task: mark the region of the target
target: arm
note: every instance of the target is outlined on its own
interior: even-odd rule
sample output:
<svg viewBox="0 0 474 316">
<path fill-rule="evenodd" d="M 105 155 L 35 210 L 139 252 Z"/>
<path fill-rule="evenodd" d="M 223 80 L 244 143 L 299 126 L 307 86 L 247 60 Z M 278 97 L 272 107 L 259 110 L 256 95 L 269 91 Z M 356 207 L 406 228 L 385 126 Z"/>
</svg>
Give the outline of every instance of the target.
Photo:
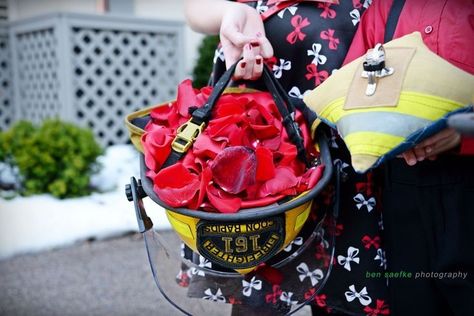
<svg viewBox="0 0 474 316">
<path fill-rule="evenodd" d="M 188 24 L 194 31 L 207 34 L 218 34 L 219 32 L 223 17 L 226 11 L 242 6 L 243 4 L 220 0 L 185 0 L 185 17 Z"/>
<path fill-rule="evenodd" d="M 242 55 L 244 59 L 239 62 L 234 77 L 237 79 L 255 79 L 260 77 L 263 67 L 263 58 L 268 58 L 274 55 L 272 46 L 266 37 L 263 22 L 258 12 L 253 8 L 245 4 L 227 1 L 217 0 L 185 0 L 185 14 L 187 22 L 193 30 L 204 33 L 211 34 L 215 34 L 219 33 L 227 68 L 234 64 Z"/>
</svg>

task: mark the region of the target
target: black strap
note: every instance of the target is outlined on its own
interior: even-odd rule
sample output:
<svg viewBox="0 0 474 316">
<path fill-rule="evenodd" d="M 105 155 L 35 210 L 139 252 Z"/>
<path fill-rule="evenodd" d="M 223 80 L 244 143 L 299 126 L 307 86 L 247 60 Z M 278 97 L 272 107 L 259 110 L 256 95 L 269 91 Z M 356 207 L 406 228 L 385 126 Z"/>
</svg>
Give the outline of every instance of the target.
<svg viewBox="0 0 474 316">
<path fill-rule="evenodd" d="M 384 43 L 388 42 L 393 39 L 393 37 L 399 18 L 401 11 L 405 3 L 405 0 L 393 0 L 392 6 L 391 6 L 388 18 L 386 22 L 386 25 L 384 37 Z"/>
<path fill-rule="evenodd" d="M 297 156 L 308 168 L 310 164 L 307 157 L 303 139 L 300 128 L 294 119 L 295 115 L 295 107 L 278 81 L 273 75 L 266 65 L 264 65 L 262 77 L 264 84 L 272 96 L 279 111 L 282 117 L 283 126 L 284 125 L 291 142 L 297 147 Z M 213 108 L 229 83 L 235 71 L 236 63 L 226 71 L 220 78 L 213 88 L 210 96 L 205 105 L 193 111 L 191 120 L 194 124 L 199 125 L 203 123 L 207 123 L 210 119 Z M 169 166 L 177 162 L 185 153 L 176 152 L 173 149 L 161 168 Z"/>
</svg>

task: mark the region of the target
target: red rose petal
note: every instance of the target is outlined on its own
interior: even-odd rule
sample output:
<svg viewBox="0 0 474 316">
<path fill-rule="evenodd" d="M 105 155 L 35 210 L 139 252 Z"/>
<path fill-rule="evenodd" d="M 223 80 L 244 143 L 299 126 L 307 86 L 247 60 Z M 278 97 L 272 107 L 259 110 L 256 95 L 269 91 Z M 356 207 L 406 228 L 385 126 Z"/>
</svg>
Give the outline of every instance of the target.
<svg viewBox="0 0 474 316">
<path fill-rule="evenodd" d="M 230 135 L 234 130 L 237 126 L 241 119 L 239 115 L 231 115 L 233 116 L 228 116 L 217 119 L 211 120 L 207 128 L 206 127 L 207 132 L 210 136 L 212 138 L 219 141 L 222 140 L 228 140 Z"/>
<path fill-rule="evenodd" d="M 265 182 L 260 188 L 259 197 L 264 197 L 270 195 L 274 195 L 294 187 L 298 184 L 298 180 L 294 173 L 290 168 L 284 167 L 278 167 L 275 171 L 275 177 Z"/>
<path fill-rule="evenodd" d="M 183 81 L 178 85 L 177 99 L 176 102 L 179 114 L 183 117 L 190 117 L 189 112 L 189 108 L 192 107 L 198 106 L 198 100 L 197 102 L 196 92 L 192 86 L 192 80 L 187 79 Z"/>
<path fill-rule="evenodd" d="M 198 190 L 200 186 L 199 177 L 195 174 L 193 174 L 180 163 L 178 163 L 161 170 L 157 174 L 154 180 L 154 189 L 160 199 L 167 204 L 173 207 L 185 206 L 190 203 Z"/>
<path fill-rule="evenodd" d="M 205 132 L 204 132 L 196 139 L 193 145 L 192 150 L 194 155 L 204 159 L 214 159 L 218 153 L 220 153 L 225 145 L 224 143 L 220 143 L 215 141 Z"/>
<path fill-rule="evenodd" d="M 245 108 L 246 100 L 241 99 L 237 99 L 232 95 L 223 95 L 219 100 L 217 104 L 213 113 L 213 118 L 215 119 L 231 115 L 240 115 L 245 112 Z"/>
<path fill-rule="evenodd" d="M 289 165 L 296 159 L 297 155 L 297 150 L 295 145 L 286 141 L 282 141 L 278 150 L 275 154 L 278 161 L 279 161 L 279 165 L 283 166 L 287 166 Z"/>
<path fill-rule="evenodd" d="M 233 197 L 229 194 L 220 189 L 217 188 L 211 185 L 209 185 L 207 189 L 207 197 L 212 205 L 221 213 L 234 213 L 238 211 L 241 207 L 241 199 L 239 198 Z"/>
<path fill-rule="evenodd" d="M 175 101 L 166 105 L 163 105 L 153 109 L 150 113 L 151 120 L 150 123 L 153 123 L 154 126 L 158 126 L 169 127 L 175 128 L 178 124 L 180 117 L 177 106 Z M 144 130 L 148 130 L 148 126 Z"/>
<path fill-rule="evenodd" d="M 275 176 L 275 167 L 273 161 L 273 156 L 272 152 L 268 149 L 264 147 L 257 147 L 256 152 L 257 163 L 256 176 L 257 181 L 265 181 L 270 179 Z"/>
<path fill-rule="evenodd" d="M 210 169 L 211 168 L 205 168 L 200 175 L 200 185 L 199 192 L 196 200 L 195 198 L 190 204 L 189 202 L 189 207 L 192 209 L 199 209 L 202 205 L 207 192 L 207 188 L 210 183 L 212 179 L 212 173 Z"/>
<path fill-rule="evenodd" d="M 163 127 L 159 128 L 152 128 L 149 132 L 145 132 L 142 136 L 141 140 L 144 151 L 145 159 L 145 163 L 148 168 L 155 171 L 158 171 L 170 153 L 171 149 L 171 143 L 174 138 L 174 136 L 171 129 Z"/>
<path fill-rule="evenodd" d="M 223 189 L 227 192 L 234 194 L 237 194 L 243 191 L 249 186 L 255 183 L 256 171 L 256 165 L 257 163 L 255 153 L 249 148 L 242 146 L 227 147 L 219 153 L 215 158 L 211 166 L 214 181 Z"/>
</svg>

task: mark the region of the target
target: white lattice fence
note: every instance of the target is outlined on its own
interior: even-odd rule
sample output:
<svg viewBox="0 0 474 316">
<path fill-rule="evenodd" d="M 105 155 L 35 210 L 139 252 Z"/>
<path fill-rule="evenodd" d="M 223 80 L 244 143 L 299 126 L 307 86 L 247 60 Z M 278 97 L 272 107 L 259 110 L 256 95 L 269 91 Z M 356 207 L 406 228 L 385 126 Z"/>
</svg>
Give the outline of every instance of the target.
<svg viewBox="0 0 474 316">
<path fill-rule="evenodd" d="M 59 64 L 56 49 L 58 41 L 56 32 L 54 28 L 43 29 L 19 34 L 16 38 L 16 53 L 18 60 L 18 76 L 15 85 L 19 92 L 16 100 L 17 110 L 17 117 L 28 120 L 38 123 L 47 118 L 60 116 L 61 107 L 64 106 L 59 98 L 60 80 L 58 73 L 59 69 Z"/>
<path fill-rule="evenodd" d="M 12 82 L 11 78 L 10 55 L 9 51 L 7 25 L 0 22 L 0 130 L 4 130 L 9 127 L 13 119 L 13 112 L 12 97 L 11 88 Z"/>
<path fill-rule="evenodd" d="M 15 87 L 16 104 L 19 108 L 16 118 L 26 118 L 36 122 L 48 117 L 57 117 L 77 123 L 82 126 L 90 127 L 103 145 L 128 142 L 128 134 L 124 126 L 123 121 L 125 115 L 140 108 L 172 99 L 175 95 L 177 85 L 184 75 L 182 62 L 183 40 L 183 23 L 127 18 L 70 14 L 57 14 L 22 23 L 16 23 L 11 30 L 14 55 L 13 61 L 15 77 L 18 83 Z"/>
</svg>

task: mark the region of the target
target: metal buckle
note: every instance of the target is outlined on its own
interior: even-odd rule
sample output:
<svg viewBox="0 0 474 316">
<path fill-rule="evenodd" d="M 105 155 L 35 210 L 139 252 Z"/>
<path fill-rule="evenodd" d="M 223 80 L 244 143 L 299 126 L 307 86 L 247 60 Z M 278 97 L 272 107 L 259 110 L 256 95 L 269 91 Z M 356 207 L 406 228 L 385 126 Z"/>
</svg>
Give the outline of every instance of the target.
<svg viewBox="0 0 474 316">
<path fill-rule="evenodd" d="M 205 121 L 199 125 L 195 123 L 190 119 L 189 121 L 180 126 L 177 130 L 177 134 L 173 141 L 171 145 L 172 149 L 180 153 L 184 153 L 190 148 L 194 141 L 199 135 L 203 130 L 205 126 Z"/>
<path fill-rule="evenodd" d="M 377 83 L 377 78 L 382 78 L 393 74 L 395 70 L 391 67 L 385 67 L 385 52 L 384 47 L 379 42 L 371 52 L 367 53 L 366 58 L 363 64 L 364 70 L 361 75 L 364 78 L 368 78 L 368 85 L 365 93 L 367 96 L 371 96 L 375 94 Z"/>
</svg>

